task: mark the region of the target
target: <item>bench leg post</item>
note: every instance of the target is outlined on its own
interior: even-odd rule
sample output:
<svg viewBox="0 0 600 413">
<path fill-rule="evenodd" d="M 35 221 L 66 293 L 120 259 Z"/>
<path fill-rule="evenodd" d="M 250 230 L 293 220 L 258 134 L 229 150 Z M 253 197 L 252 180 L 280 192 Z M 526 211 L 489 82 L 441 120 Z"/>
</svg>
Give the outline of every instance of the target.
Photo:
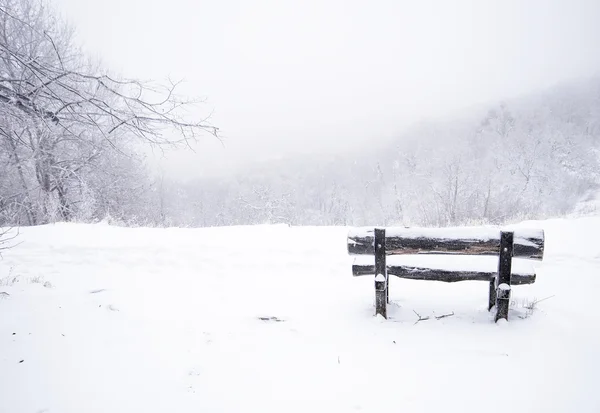
<svg viewBox="0 0 600 413">
<path fill-rule="evenodd" d="M 376 295 L 376 315 L 380 315 L 387 319 L 386 290 L 385 281 L 377 281 L 377 279 L 375 283 Z"/>
<path fill-rule="evenodd" d="M 496 304 L 496 285 L 497 277 L 495 277 L 489 281 L 489 292 L 488 307 L 488 311 L 490 311 Z"/>
<path fill-rule="evenodd" d="M 381 315 L 387 319 L 388 286 L 388 279 L 386 261 L 385 230 L 376 228 L 374 232 L 375 260 L 375 287 L 376 315 Z"/>
<path fill-rule="evenodd" d="M 508 313 L 510 301 L 511 285 L 511 270 L 513 250 L 513 232 L 505 232 L 501 232 L 499 261 L 496 291 L 496 305 L 497 313 L 495 317 L 496 322 L 500 319 L 508 320 Z"/>
<path fill-rule="evenodd" d="M 389 296 L 390 285 L 389 280 L 389 276 L 387 274 L 387 270 L 386 272 L 386 303 L 388 304 L 390 303 Z"/>
</svg>

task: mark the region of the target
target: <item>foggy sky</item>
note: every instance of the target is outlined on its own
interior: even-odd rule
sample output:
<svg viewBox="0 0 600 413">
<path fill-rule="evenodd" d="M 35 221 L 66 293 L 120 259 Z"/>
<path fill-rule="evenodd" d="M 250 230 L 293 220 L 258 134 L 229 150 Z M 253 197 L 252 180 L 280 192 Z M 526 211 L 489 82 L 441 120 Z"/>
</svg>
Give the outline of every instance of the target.
<svg viewBox="0 0 600 413">
<path fill-rule="evenodd" d="M 257 160 L 292 154 L 343 151 L 399 135 L 403 128 L 424 118 L 445 117 L 479 104 L 517 96 L 565 81 L 600 73 L 600 1 L 565 1 L 465 1 L 247 0 L 53 0 L 58 10 L 74 24 L 84 49 L 124 76 L 148 79 L 185 78 L 184 93 L 208 98 L 206 103 L 197 109 L 199 118 L 212 112 L 212 123 L 220 128 L 225 139 L 225 148 L 207 136 L 198 146 L 196 155 L 171 154 L 164 165 L 171 173 L 195 176 L 229 170 Z"/>
</svg>

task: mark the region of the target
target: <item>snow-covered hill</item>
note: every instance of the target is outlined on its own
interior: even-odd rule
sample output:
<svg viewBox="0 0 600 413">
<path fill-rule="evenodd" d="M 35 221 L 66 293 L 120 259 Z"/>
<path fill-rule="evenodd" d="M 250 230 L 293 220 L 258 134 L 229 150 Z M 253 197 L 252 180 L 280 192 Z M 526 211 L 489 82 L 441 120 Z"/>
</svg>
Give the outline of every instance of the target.
<svg viewBox="0 0 600 413">
<path fill-rule="evenodd" d="M 442 412 L 600 412 L 600 327 L 596 298 L 600 288 L 600 217 L 522 223 L 546 229 L 546 253 L 535 285 L 515 287 L 509 323 L 494 324 L 486 309 L 488 284 L 475 281 L 453 284 L 393 279 L 391 287 L 391 319 L 374 318 L 372 277 L 352 278 L 346 247 L 346 228 L 266 226 L 201 229 L 130 229 L 98 225 L 65 224 L 21 229 L 19 246 L 3 253 L 0 269 L 0 319 L 0 413 L 163 412 Z M 416 323 L 416 312 L 431 319 Z M 432 316 L 455 314 L 439 320 Z M 527 308 L 538 299 L 535 310 Z"/>
</svg>

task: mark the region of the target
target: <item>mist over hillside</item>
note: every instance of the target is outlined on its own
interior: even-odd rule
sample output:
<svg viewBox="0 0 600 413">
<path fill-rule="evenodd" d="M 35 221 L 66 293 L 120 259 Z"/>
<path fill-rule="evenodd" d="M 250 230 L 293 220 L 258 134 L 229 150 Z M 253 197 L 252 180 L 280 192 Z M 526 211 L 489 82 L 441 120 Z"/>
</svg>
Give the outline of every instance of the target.
<svg viewBox="0 0 600 413">
<path fill-rule="evenodd" d="M 183 183 L 170 181 L 156 192 L 164 224 L 202 226 L 272 223 L 288 223 L 294 225 L 365 225 L 369 224 L 448 225 L 477 222 L 500 223 L 522 219 L 556 216 L 570 212 L 583 197 L 597 188 L 600 168 L 598 153 L 600 141 L 600 78 L 566 84 L 529 96 L 492 105 L 476 114 L 449 121 L 430 121 L 418 123 L 385 147 L 365 147 L 364 153 L 353 156 L 323 155 L 296 157 L 260 164 L 233 178 L 194 180 Z"/>
</svg>

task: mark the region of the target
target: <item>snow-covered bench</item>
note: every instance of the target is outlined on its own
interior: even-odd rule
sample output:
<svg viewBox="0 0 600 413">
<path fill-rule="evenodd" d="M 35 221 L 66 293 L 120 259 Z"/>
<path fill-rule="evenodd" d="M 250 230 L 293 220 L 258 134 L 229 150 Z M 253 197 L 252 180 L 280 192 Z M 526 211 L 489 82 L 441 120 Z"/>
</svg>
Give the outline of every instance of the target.
<svg viewBox="0 0 600 413">
<path fill-rule="evenodd" d="M 542 260 L 544 249 L 544 230 L 519 228 L 512 231 L 504 231 L 489 227 L 423 228 L 400 228 L 352 228 L 348 235 L 348 251 L 350 255 L 356 255 L 352 268 L 353 276 L 375 275 L 376 312 L 387 319 L 387 302 L 389 304 L 388 275 L 415 280 L 429 280 L 449 282 L 476 280 L 489 282 L 489 294 L 488 309 L 496 308 L 496 321 L 501 318 L 507 319 L 509 305 L 511 285 L 533 284 L 536 277 L 531 260 Z"/>
</svg>

